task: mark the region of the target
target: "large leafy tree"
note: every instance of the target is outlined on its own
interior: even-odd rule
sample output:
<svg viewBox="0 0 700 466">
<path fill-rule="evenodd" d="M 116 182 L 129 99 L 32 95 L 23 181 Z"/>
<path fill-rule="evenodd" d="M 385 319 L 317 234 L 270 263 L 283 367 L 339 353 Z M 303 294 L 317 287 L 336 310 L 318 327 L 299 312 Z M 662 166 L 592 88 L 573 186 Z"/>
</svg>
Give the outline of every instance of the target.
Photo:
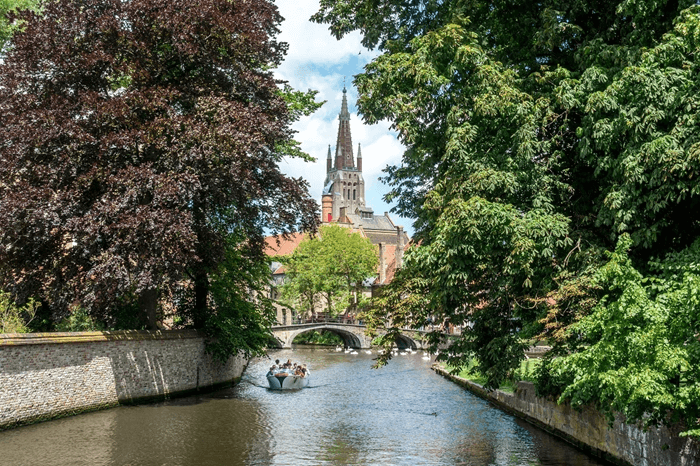
<svg viewBox="0 0 700 466">
<path fill-rule="evenodd" d="M 700 288 L 700 240 L 680 252 L 672 253 L 663 259 L 651 261 L 650 267 L 656 274 L 646 278 L 633 267 L 627 252 L 633 241 L 628 235 L 623 235 L 609 261 L 593 277 L 607 292 L 591 312 L 568 329 L 581 347 L 574 352 L 554 359 L 548 358 L 540 368 L 538 388 L 541 393 L 559 395 L 576 407 L 593 403 L 612 420 L 615 412 L 623 413 L 627 420 L 641 420 L 647 425 L 655 425 L 667 421 L 683 421 L 686 435 L 700 436 Z"/>
<path fill-rule="evenodd" d="M 541 334 L 561 346 L 562 353 L 572 349 L 572 334 L 565 328 L 591 312 L 602 291 L 594 275 L 621 234 L 628 233 L 632 239 L 630 258 L 644 272 L 649 258 L 689 246 L 698 236 L 698 119 L 700 10 L 693 1 L 522 1 L 496 2 L 423 0 L 322 0 L 315 21 L 328 23 L 337 37 L 359 29 L 366 45 L 383 51 L 356 79 L 360 94 L 358 106 L 367 122 L 389 119 L 407 148 L 400 166 L 387 168 L 387 178 L 401 215 L 415 218 L 417 247 L 408 251 L 403 278 L 394 282 L 394 307 L 379 309 L 378 320 L 389 310 L 389 321 L 420 323 L 427 315 L 449 323 L 469 325 L 460 340 L 453 345 L 449 362 L 460 366 L 476 355 L 489 387 L 496 387 L 521 358 L 525 338 Z M 411 293 L 418 293 L 417 299 L 403 299 Z"/>
<path fill-rule="evenodd" d="M 105 318 L 126 300 L 146 312 L 153 328 L 157 301 L 174 290 L 176 304 L 195 327 L 204 328 L 211 307 L 211 279 L 227 256 L 227 248 L 246 248 L 237 261 L 255 265 L 263 260 L 263 228 L 279 232 L 314 227 L 316 204 L 308 195 L 306 182 L 283 175 L 277 165 L 284 156 L 302 156 L 289 125 L 300 115 L 317 107 L 312 96 L 281 87 L 271 73 L 283 58 L 287 46 L 275 40 L 282 19 L 272 1 L 184 0 L 58 0 L 45 3 L 41 15 L 23 10 L 9 20 L 25 22 L 21 31 L 16 31 L 0 69 L 0 255 L 2 286 L 22 301 L 34 295 L 59 315 L 76 303 Z M 217 284 L 226 278 L 217 274 Z"/>
<path fill-rule="evenodd" d="M 376 275 L 378 257 L 376 248 L 367 238 L 363 238 L 360 234 L 336 225 L 327 225 L 321 227 L 318 235 L 311 236 L 302 241 L 291 256 L 285 259 L 286 281 L 282 290 L 283 297 L 288 303 L 304 310 L 313 310 L 317 302 L 321 303 L 329 314 L 335 314 L 339 312 L 356 312 L 359 299 L 366 280 Z"/>
</svg>

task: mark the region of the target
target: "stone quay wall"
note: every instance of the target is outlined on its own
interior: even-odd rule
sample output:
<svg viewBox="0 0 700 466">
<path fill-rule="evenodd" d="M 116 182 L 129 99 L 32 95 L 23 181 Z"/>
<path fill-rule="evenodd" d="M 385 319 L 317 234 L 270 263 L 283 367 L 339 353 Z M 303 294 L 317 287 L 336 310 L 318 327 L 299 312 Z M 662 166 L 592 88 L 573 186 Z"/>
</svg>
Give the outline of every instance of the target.
<svg viewBox="0 0 700 466">
<path fill-rule="evenodd" d="M 436 372 L 456 382 L 478 396 L 490 401 L 502 409 L 570 442 L 593 455 L 618 465 L 651 466 L 691 466 L 700 465 L 700 442 L 691 438 L 678 436 L 679 428 L 658 427 L 645 430 L 635 425 L 625 424 L 623 416 L 617 416 L 613 426 L 609 426 L 604 416 L 598 411 L 591 407 L 578 411 L 565 404 L 560 405 L 553 401 L 535 396 L 534 384 L 527 382 L 520 382 L 513 395 L 499 390 L 488 392 L 480 385 L 452 374 L 437 365 L 432 366 Z"/>
<path fill-rule="evenodd" d="M 205 352 L 204 338 L 194 330 L 176 330 L 172 331 L 134 331 L 15 334 L 0 334 L 0 430 L 49 419 L 123 404 L 168 398 L 229 385 L 240 378 L 248 362 L 241 356 L 233 357 L 225 364 L 215 361 Z"/>
</svg>

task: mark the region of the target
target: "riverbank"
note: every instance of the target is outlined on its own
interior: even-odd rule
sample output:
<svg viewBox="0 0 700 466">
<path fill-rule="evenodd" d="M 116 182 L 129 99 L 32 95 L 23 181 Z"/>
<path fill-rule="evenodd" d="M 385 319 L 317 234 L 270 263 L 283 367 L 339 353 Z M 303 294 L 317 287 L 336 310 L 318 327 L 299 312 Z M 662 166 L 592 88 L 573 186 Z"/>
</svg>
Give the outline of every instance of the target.
<svg viewBox="0 0 700 466">
<path fill-rule="evenodd" d="M 56 418 L 128 404 L 156 401 L 229 386 L 239 380 L 247 364 L 243 357 L 232 357 L 225 365 L 214 360 L 205 352 L 204 338 L 194 330 L 162 331 L 67 332 L 63 333 L 0 334 L 0 430 Z"/>
<path fill-rule="evenodd" d="M 536 397 L 533 383 L 520 381 L 512 394 L 499 390 L 488 392 L 481 385 L 450 373 L 436 363 L 432 369 L 437 373 L 457 383 L 476 395 L 489 401 L 505 411 L 525 420 L 575 445 L 592 455 L 618 465 L 651 466 L 691 466 L 700 465 L 700 442 L 689 438 L 682 438 L 678 436 L 679 429 L 671 429 L 664 427 L 652 428 L 645 430 L 635 425 L 627 425 L 621 416 L 617 417 L 613 426 L 609 426 L 603 415 L 591 407 L 576 411 L 566 404 L 559 405 L 554 401 Z"/>
</svg>

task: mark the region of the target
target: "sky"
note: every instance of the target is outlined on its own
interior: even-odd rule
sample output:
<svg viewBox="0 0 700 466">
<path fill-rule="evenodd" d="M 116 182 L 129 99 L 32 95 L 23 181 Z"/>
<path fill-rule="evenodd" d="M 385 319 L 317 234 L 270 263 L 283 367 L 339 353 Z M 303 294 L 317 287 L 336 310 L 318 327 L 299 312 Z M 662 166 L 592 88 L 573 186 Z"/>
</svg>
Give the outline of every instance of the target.
<svg viewBox="0 0 700 466">
<path fill-rule="evenodd" d="M 289 160 L 282 164 L 282 171 L 294 177 L 303 176 L 310 184 L 310 192 L 320 205 L 321 195 L 326 174 L 326 160 L 329 143 L 334 158 L 338 127 L 338 117 L 341 106 L 344 77 L 347 90 L 348 105 L 351 116 L 350 123 L 354 155 L 357 156 L 357 144 L 361 143 L 362 149 L 366 204 L 374 210 L 375 215 L 382 215 L 393 207 L 382 200 L 383 195 L 389 191 L 389 187 L 378 180 L 384 167 L 400 163 L 404 148 L 386 121 L 373 125 L 364 125 L 356 111 L 357 92 L 352 84 L 353 76 L 363 71 L 363 66 L 379 54 L 362 47 L 360 34 L 355 32 L 338 41 L 330 35 L 327 25 L 312 24 L 308 18 L 318 10 L 318 0 L 277 0 L 276 3 L 284 19 L 278 39 L 290 44 L 286 60 L 276 72 L 278 78 L 288 81 L 293 88 L 304 91 L 311 89 L 319 91 L 317 101 L 327 101 L 325 105 L 311 116 L 304 117 L 293 126 L 297 132 L 295 139 L 301 143 L 302 149 L 316 159 L 315 164 L 297 160 Z M 404 226 L 409 235 L 413 235 L 412 220 L 389 213 L 395 224 Z"/>
</svg>

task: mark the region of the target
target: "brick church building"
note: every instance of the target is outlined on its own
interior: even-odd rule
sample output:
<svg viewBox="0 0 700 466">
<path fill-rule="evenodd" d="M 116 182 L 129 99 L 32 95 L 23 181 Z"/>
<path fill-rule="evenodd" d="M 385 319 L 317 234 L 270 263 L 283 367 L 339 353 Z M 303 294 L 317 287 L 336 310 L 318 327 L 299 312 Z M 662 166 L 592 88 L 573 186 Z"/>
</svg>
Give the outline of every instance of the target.
<svg viewBox="0 0 700 466">
<path fill-rule="evenodd" d="M 322 207 L 321 224 L 335 224 L 349 228 L 367 238 L 378 247 L 379 263 L 376 279 L 370 288 L 375 289 L 391 281 L 397 268 L 401 267 L 404 251 L 410 239 L 401 226 L 395 225 L 386 211 L 383 215 L 375 215 L 373 209 L 365 204 L 365 183 L 362 172 L 362 156 L 360 143 L 357 148 L 357 158 L 354 154 L 350 126 L 350 116 L 347 103 L 347 92 L 344 87 L 339 120 L 339 124 L 334 157 L 330 144 L 328 150 L 326 164 L 326 175 L 321 201 Z M 267 254 L 273 258 L 273 271 L 271 297 L 275 298 L 274 287 L 284 282 L 284 267 L 278 262 L 274 262 L 274 256 L 291 254 L 304 237 L 304 233 L 297 233 L 287 239 L 272 237 L 267 238 Z M 291 316 L 281 315 L 277 317 L 280 323 L 291 321 Z"/>
</svg>

